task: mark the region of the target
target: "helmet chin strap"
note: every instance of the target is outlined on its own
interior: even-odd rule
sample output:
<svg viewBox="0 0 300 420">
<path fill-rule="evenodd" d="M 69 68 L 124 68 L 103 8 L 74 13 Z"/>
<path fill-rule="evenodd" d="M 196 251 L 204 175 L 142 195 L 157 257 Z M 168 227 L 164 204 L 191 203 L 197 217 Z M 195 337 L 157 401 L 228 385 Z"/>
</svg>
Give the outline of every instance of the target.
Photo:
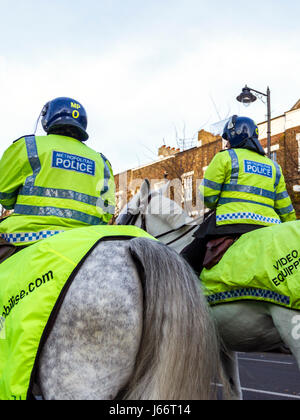
<svg viewBox="0 0 300 420">
<path fill-rule="evenodd" d="M 43 109 L 42 110 L 39 115 L 35 124 L 34 133 L 33 133 L 35 136 L 39 122 L 42 115 Z"/>
<path fill-rule="evenodd" d="M 46 115 L 48 106 L 49 104 L 49 102 L 45 104 L 42 109 L 39 115 L 35 125 L 34 134 L 35 136 L 37 129 L 38 125 L 41 118 L 41 117 Z"/>
</svg>

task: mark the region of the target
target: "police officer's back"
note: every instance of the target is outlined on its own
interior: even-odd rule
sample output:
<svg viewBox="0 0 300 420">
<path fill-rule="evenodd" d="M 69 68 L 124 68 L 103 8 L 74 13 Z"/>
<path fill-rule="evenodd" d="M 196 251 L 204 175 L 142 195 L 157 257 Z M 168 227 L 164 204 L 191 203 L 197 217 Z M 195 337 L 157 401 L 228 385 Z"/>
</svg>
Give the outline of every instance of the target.
<svg viewBox="0 0 300 420">
<path fill-rule="evenodd" d="M 229 142 L 231 148 L 217 153 L 206 170 L 204 179 L 199 191 L 206 207 L 215 210 L 195 234 L 196 238 L 195 242 L 182 251 L 182 255 L 200 272 L 208 241 L 215 238 L 230 237 L 237 238 L 242 234 L 255 229 L 288 221 L 296 220 L 296 215 L 286 188 L 285 180 L 279 165 L 267 157 L 258 139 L 258 127 L 251 118 L 232 116 L 225 126 L 223 134 L 223 138 Z"/>
<path fill-rule="evenodd" d="M 115 199 L 115 189 L 113 173 L 109 161 L 101 154 L 86 146 L 84 142 L 88 139 L 87 129 L 87 116 L 84 108 L 80 103 L 70 98 L 57 98 L 47 103 L 42 110 L 42 125 L 48 136 L 25 136 L 16 141 L 5 151 L 0 163 L 0 202 L 4 208 L 14 210 L 13 214 L 0 224 L 0 236 L 11 244 L 18 246 L 32 243 L 68 229 L 90 225 L 107 224 L 114 213 Z"/>
</svg>

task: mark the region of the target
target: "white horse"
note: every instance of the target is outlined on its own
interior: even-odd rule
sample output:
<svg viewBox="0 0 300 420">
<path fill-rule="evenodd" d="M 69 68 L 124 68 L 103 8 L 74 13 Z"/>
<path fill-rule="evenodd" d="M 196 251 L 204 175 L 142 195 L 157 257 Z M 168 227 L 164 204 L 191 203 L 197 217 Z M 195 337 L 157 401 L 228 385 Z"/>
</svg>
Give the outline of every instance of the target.
<svg viewBox="0 0 300 420">
<path fill-rule="evenodd" d="M 211 319 L 210 310 L 200 289 L 198 279 L 185 261 L 173 250 L 157 241 L 143 238 L 128 240 L 101 241 L 81 266 L 65 296 L 52 329 L 43 347 L 37 368 L 36 381 L 45 399 L 88 399 L 185 400 L 216 398 L 216 380 L 220 376 L 219 345 L 216 330 Z"/>
<path fill-rule="evenodd" d="M 169 183 L 157 190 L 150 191 L 150 183 L 146 178 L 141 186 L 140 190 L 127 204 L 122 210 L 116 220 L 116 224 L 123 225 L 135 225 L 142 228 L 163 243 L 170 246 L 179 253 L 183 248 L 191 242 L 193 238 L 193 234 L 198 226 L 203 222 L 203 216 L 196 219 L 189 217 L 177 203 L 169 199 L 165 196 Z"/>
<path fill-rule="evenodd" d="M 231 386 L 231 399 L 242 399 L 242 396 L 236 352 L 257 352 L 271 350 L 283 344 L 289 347 L 295 357 L 300 369 L 300 341 L 293 332 L 295 328 L 295 321 L 300 319 L 299 312 L 266 302 L 250 301 L 236 302 L 216 305 L 211 308 L 220 335 L 227 349 L 222 355 L 223 366 L 225 374 Z M 163 242 L 175 248 L 179 252 L 193 240 L 193 234 L 197 225 L 193 227 L 193 222 L 183 210 L 182 208 L 164 195 L 168 185 L 157 191 L 150 191 L 149 181 L 145 180 L 139 192 L 127 205 L 122 211 L 116 222 L 120 224 L 134 224 L 142 227 L 149 233 L 158 238 Z"/>
</svg>

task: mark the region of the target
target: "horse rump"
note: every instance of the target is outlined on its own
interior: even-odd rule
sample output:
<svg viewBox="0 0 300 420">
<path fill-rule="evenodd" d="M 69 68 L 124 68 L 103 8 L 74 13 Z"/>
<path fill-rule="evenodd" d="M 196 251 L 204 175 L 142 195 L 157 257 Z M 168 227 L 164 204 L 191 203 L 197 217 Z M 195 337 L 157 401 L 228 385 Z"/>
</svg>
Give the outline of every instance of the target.
<svg viewBox="0 0 300 420">
<path fill-rule="evenodd" d="M 122 393 L 122 399 L 149 400 L 203 400 L 216 398 L 216 383 L 222 376 L 220 368 L 218 336 L 207 303 L 201 289 L 200 281 L 190 267 L 181 256 L 170 248 L 156 241 L 143 238 L 136 238 L 130 241 L 129 250 L 138 268 L 143 286 L 144 299 L 143 318 L 143 331 L 139 350 L 133 375 Z"/>
</svg>

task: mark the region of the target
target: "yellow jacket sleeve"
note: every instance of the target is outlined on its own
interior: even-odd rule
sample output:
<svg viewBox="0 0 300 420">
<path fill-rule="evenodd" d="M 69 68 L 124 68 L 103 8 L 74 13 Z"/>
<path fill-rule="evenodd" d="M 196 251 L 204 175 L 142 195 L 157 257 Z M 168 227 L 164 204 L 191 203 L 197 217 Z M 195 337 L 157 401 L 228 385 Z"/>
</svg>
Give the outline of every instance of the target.
<svg viewBox="0 0 300 420">
<path fill-rule="evenodd" d="M 115 197 L 115 182 L 112 168 L 110 162 L 102 155 L 105 161 L 106 169 L 107 173 L 106 175 L 107 179 L 107 183 L 106 187 L 102 193 L 101 194 L 101 199 L 102 199 L 104 203 L 104 207 L 107 211 L 106 212 L 103 216 L 103 220 L 108 223 L 112 217 L 114 215 L 116 202 Z"/>
<path fill-rule="evenodd" d="M 230 165 L 230 161 L 228 158 L 228 154 L 223 152 L 218 152 L 214 157 L 208 167 L 205 173 L 203 181 L 200 187 L 200 195 L 204 202 L 205 206 L 212 209 L 216 208 L 219 200 L 222 189 L 223 184 L 226 179 L 228 171 L 230 172 L 230 167 L 227 166 Z"/>
<path fill-rule="evenodd" d="M 296 214 L 294 209 L 289 195 L 286 188 L 286 184 L 283 176 L 281 167 L 278 165 L 280 169 L 281 175 L 276 191 L 275 202 L 274 207 L 276 212 L 279 216 L 282 222 L 293 221 L 297 219 Z"/>
<path fill-rule="evenodd" d="M 5 208 L 9 210 L 13 209 L 18 195 L 19 188 L 23 185 L 24 175 L 27 176 L 27 172 L 30 173 L 30 166 L 27 159 L 25 142 L 20 139 L 9 147 L 4 153 L 0 161 L 0 204 Z"/>
</svg>

